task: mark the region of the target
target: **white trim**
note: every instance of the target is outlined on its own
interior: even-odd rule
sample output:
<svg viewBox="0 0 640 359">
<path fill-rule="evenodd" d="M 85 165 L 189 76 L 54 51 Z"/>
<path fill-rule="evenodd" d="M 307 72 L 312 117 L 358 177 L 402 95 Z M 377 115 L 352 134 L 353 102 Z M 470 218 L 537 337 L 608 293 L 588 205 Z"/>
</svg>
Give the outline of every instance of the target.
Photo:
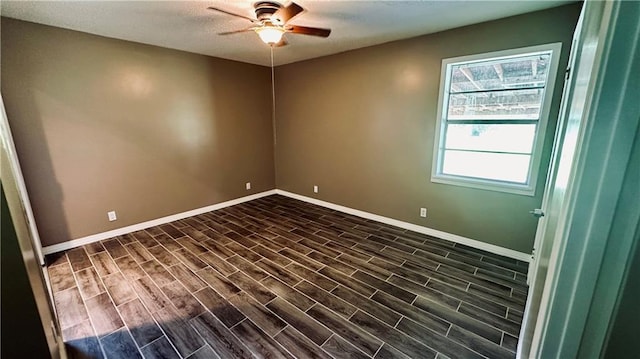
<svg viewBox="0 0 640 359">
<path fill-rule="evenodd" d="M 84 237 L 57 244 L 44 247 L 42 252 L 46 255 L 74 248 L 98 241 L 144 229 L 197 215 L 235 205 L 260 198 L 271 195 L 276 194 L 276 190 L 270 190 L 227 201 L 204 207 L 195 209 L 180 213 L 144 222 Z"/>
<path fill-rule="evenodd" d="M 552 43 L 471 55 L 442 59 L 440 84 L 437 108 L 437 117 L 434 142 L 433 161 L 431 172 L 431 182 L 436 183 L 481 189 L 486 190 L 530 196 L 534 196 L 537 184 L 547 126 L 553 98 L 555 84 L 558 77 L 558 69 L 562 46 L 561 42 Z M 532 149 L 527 183 L 522 184 L 496 180 L 466 177 L 461 175 L 445 174 L 441 172 L 443 167 L 445 133 L 448 107 L 449 82 L 451 77 L 451 66 L 460 63 L 486 62 L 496 58 L 502 59 L 530 55 L 541 52 L 551 52 L 551 62 L 545 82 L 544 92 L 539 119 L 536 128 L 535 141 Z"/>
<path fill-rule="evenodd" d="M 33 212 L 20 164 L 5 108 L 2 96 L 0 95 L 0 111 L 2 115 L 0 122 L 0 133 L 2 144 L 6 151 L 9 162 L 10 173 L 6 174 L 8 176 L 13 175 L 23 210 L 25 219 L 28 227 L 34 253 L 40 265 L 44 265 L 44 256 L 42 250 L 41 240 Z"/>
<path fill-rule="evenodd" d="M 72 240 L 44 247 L 42 252 L 46 255 L 74 248 L 98 241 L 133 232 L 212 211 L 271 195 L 277 194 L 358 216 L 364 218 L 373 220 L 416 232 L 455 242 L 486 251 L 525 262 L 529 262 L 531 256 L 528 254 L 454 234 L 390 218 L 324 201 L 282 190 L 275 189 L 208 206 L 156 219 Z"/>
<path fill-rule="evenodd" d="M 282 190 L 276 189 L 277 194 L 303 201 L 360 217 L 373 220 L 405 229 L 458 243 L 499 255 L 529 263 L 531 255 L 510 249 L 487 243 L 477 240 L 442 231 L 398 220 L 336 204 Z"/>
</svg>

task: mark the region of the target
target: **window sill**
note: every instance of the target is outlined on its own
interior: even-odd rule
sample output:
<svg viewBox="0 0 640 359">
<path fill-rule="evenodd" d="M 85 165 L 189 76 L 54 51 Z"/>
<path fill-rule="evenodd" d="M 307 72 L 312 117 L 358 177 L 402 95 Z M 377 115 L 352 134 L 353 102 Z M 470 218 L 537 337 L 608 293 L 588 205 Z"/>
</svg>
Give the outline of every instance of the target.
<svg viewBox="0 0 640 359">
<path fill-rule="evenodd" d="M 520 185 L 506 182 L 502 183 L 495 181 L 486 180 L 444 175 L 432 175 L 431 182 L 441 184 L 465 187 L 484 190 L 514 194 L 518 195 L 531 196 L 531 197 L 535 195 L 535 186 L 529 185 Z"/>
</svg>

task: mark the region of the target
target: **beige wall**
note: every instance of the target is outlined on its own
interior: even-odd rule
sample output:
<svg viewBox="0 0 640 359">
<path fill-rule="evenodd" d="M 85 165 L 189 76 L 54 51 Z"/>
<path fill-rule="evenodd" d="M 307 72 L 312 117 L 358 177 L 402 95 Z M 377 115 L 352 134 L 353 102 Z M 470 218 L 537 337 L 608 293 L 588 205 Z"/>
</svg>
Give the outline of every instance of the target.
<svg viewBox="0 0 640 359">
<path fill-rule="evenodd" d="M 209 205 L 250 194 L 274 188 L 274 171 L 271 114 L 270 73 L 268 68 L 112 39 L 9 19 L 2 17 L 2 94 L 43 243 L 49 245 Z M 108 210 L 117 210 L 118 221 L 107 222 Z M 245 191 L 245 181 L 252 183 L 252 191 Z"/>
<path fill-rule="evenodd" d="M 531 252 L 537 221 L 527 212 L 540 205 L 559 105 L 563 80 L 562 70 L 558 75 L 544 155 L 535 197 L 501 193 L 434 183 L 430 182 L 438 94 L 442 59 L 457 56 L 563 41 L 560 70 L 566 67 L 572 36 L 581 5 L 575 4 L 543 11 L 462 28 L 283 66 L 276 68 L 277 123 L 276 168 L 277 188 L 452 233 L 523 252 Z M 428 218 L 419 217 L 419 207 L 428 207 Z M 319 194 L 312 193 L 312 185 L 319 185 Z"/>
</svg>

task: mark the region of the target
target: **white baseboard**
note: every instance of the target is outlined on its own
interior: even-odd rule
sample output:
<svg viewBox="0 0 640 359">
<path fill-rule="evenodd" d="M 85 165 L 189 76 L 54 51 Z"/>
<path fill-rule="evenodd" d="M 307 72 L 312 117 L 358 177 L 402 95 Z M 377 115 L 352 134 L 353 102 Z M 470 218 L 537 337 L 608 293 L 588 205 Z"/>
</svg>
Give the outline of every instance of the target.
<svg viewBox="0 0 640 359">
<path fill-rule="evenodd" d="M 409 230 L 462 244 L 496 254 L 526 262 L 530 262 L 530 255 L 528 254 L 454 234 L 398 220 L 351 208 L 282 190 L 275 189 L 196 209 L 156 219 L 72 240 L 65 242 L 44 247 L 42 252 L 46 255 L 74 248 L 98 241 L 159 225 L 242 203 L 270 195 L 277 194 L 336 210 L 364 218 L 373 220 Z"/>
<path fill-rule="evenodd" d="M 285 196 L 324 207 L 332 209 L 364 218 L 373 220 L 405 229 L 458 243 L 486 251 L 492 253 L 526 262 L 530 262 L 530 254 L 525 253 L 506 248 L 454 234 L 390 218 L 324 201 L 282 190 L 276 189 L 275 193 Z"/>
<path fill-rule="evenodd" d="M 164 224 L 208 212 L 238 204 L 271 195 L 276 194 L 276 190 L 270 190 L 255 194 L 227 201 L 204 207 L 164 217 L 124 227 L 113 230 L 92 235 L 49 246 L 43 247 L 43 253 L 46 255 L 74 248 L 98 241 L 141 230 L 151 227 Z"/>
</svg>

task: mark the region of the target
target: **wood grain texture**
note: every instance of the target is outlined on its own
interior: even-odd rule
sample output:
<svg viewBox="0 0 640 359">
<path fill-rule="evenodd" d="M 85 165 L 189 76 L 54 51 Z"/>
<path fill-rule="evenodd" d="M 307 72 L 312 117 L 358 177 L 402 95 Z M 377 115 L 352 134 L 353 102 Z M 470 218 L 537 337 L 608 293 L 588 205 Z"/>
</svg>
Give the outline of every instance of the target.
<svg viewBox="0 0 640 359">
<path fill-rule="evenodd" d="M 47 257 L 48 270 L 67 348 L 77 357 L 99 357 L 105 352 L 108 357 L 183 358 L 439 358 L 514 358 L 526 295 L 525 276 L 527 268 L 518 262 L 456 244 L 278 196 L 272 196 L 91 244 L 65 253 Z"/>
</svg>

